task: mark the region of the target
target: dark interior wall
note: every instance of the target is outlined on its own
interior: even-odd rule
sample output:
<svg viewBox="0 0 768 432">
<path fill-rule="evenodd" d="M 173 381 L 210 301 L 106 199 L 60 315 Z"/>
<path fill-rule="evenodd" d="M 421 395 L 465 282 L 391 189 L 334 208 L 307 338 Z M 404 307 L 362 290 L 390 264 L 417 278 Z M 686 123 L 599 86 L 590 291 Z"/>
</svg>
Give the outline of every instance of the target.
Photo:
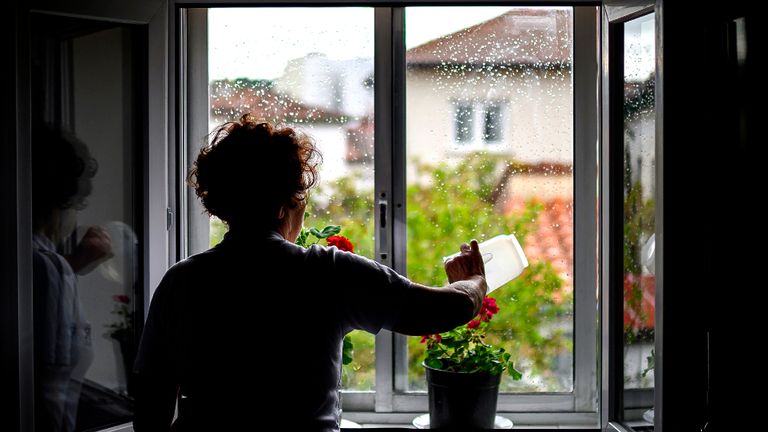
<svg viewBox="0 0 768 432">
<path fill-rule="evenodd" d="M 86 18 L 113 20 L 129 23 L 147 23 L 164 2 L 160 0 L 72 0 L 63 1 L 53 0 L 28 0 L 30 10 L 44 11 Z"/>
<path fill-rule="evenodd" d="M 0 400 L 0 417 L 9 419 L 9 427 L 14 430 L 18 429 L 17 415 L 18 409 L 18 400 L 15 394 L 18 390 L 18 384 L 13 375 L 16 369 L 16 365 L 11 356 L 4 354 L 17 349 L 13 336 L 15 324 L 16 308 L 15 293 L 12 289 L 15 285 L 15 244 L 12 240 L 16 232 L 11 227 L 15 222 L 14 214 L 3 205 L 0 218 L 0 318 L 0 353 L 4 353 L 0 357 Z M 6 85 L 0 89 L 3 116 L 1 129 L 0 154 L 0 200 L 5 203 L 15 202 L 16 197 L 13 178 L 15 177 L 15 116 L 8 114 L 15 112 L 15 104 L 14 86 Z M 1 35 L 7 46 L 6 56 L 15 57 L 16 37 L 16 3 L 12 1 L 10 14 L 14 17 L 13 26 L 2 26 Z"/>
<path fill-rule="evenodd" d="M 664 183 L 663 303 L 659 309 L 662 315 L 662 347 L 657 363 L 663 374 L 663 398 L 656 411 L 667 431 L 699 430 L 709 421 L 709 430 L 732 430 L 736 423 L 759 416 L 758 412 L 746 409 L 755 399 L 743 389 L 763 390 L 753 379 L 762 374 L 755 351 L 763 344 L 758 336 L 766 326 L 749 319 L 767 314 L 757 291 L 767 285 L 763 275 L 766 267 L 752 251 L 765 248 L 761 214 L 756 205 L 766 197 L 760 180 L 763 163 L 758 145 L 765 144 L 759 125 L 758 107 L 765 99 L 765 85 L 757 68 L 758 59 L 765 59 L 765 38 L 756 8 L 741 0 L 707 6 L 669 1 L 661 3 L 661 85 L 656 95 L 662 106 Z M 746 32 L 739 35 L 736 30 L 743 24 Z"/>
</svg>

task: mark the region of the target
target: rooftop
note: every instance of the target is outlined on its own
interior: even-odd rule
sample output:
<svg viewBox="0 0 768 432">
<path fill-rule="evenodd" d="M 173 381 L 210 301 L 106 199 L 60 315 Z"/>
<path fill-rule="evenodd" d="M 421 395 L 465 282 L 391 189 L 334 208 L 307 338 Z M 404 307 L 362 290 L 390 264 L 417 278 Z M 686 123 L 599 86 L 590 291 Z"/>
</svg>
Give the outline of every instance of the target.
<svg viewBox="0 0 768 432">
<path fill-rule="evenodd" d="M 410 65 L 430 66 L 448 64 L 531 65 L 541 67 L 570 64 L 571 60 L 573 26 L 571 12 L 567 9 L 545 8 L 516 8 L 504 14 L 492 19 L 428 42 L 410 49 L 406 52 L 406 62 Z"/>
<path fill-rule="evenodd" d="M 342 124 L 348 120 L 345 114 L 307 105 L 284 94 L 275 91 L 271 82 L 262 80 L 236 79 L 238 80 L 216 80 L 211 83 L 211 112 L 213 119 L 216 123 L 235 120 L 245 113 L 250 113 L 258 119 L 278 124 L 319 123 Z"/>
</svg>

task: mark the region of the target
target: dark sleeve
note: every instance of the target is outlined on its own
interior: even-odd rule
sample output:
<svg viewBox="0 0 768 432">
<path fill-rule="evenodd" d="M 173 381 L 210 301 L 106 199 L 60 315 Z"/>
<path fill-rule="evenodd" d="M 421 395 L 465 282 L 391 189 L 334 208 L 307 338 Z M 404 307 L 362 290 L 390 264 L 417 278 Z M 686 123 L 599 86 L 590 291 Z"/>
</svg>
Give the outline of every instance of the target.
<svg viewBox="0 0 768 432">
<path fill-rule="evenodd" d="M 336 276 L 333 281 L 339 291 L 342 319 L 346 327 L 345 331 L 360 329 L 376 334 L 383 328 L 390 330 L 397 321 L 402 309 L 406 291 L 412 286 L 410 281 L 393 270 L 370 259 L 331 247 L 330 251 L 333 255 L 333 263 Z"/>
<path fill-rule="evenodd" d="M 171 301 L 174 288 L 174 280 L 169 269 L 156 290 L 152 300 L 147 320 L 145 324 L 134 366 L 135 390 L 135 409 L 134 428 L 137 432 L 170 430 L 175 407 L 176 396 L 178 387 L 174 380 L 169 339 L 173 313 Z"/>
</svg>

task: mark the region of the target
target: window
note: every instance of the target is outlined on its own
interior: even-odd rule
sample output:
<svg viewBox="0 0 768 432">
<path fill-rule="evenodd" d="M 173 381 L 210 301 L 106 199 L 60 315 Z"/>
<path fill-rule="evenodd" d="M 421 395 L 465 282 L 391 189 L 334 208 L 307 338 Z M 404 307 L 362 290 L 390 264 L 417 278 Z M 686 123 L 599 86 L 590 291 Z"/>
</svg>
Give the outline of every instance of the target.
<svg viewBox="0 0 768 432">
<path fill-rule="evenodd" d="M 456 102 L 453 114 L 454 122 L 454 139 L 457 150 L 480 149 L 488 149 L 503 142 L 505 123 L 503 117 L 503 102 Z"/>
<path fill-rule="evenodd" d="M 130 374 L 143 322 L 144 282 L 142 218 L 144 197 L 140 167 L 145 144 L 142 133 L 141 78 L 138 65 L 143 52 L 137 27 L 35 13 L 31 15 L 31 77 L 33 126 L 31 130 L 32 236 L 32 306 L 35 326 L 27 333 L 34 350 L 34 371 L 35 419 L 38 430 L 94 430 L 132 420 L 134 386 Z M 94 80 L 94 76 L 111 77 L 107 80 Z"/>
<path fill-rule="evenodd" d="M 457 104 L 455 112 L 455 139 L 458 144 L 466 144 L 472 142 L 474 127 L 474 119 L 473 106 L 470 104 Z"/>
<path fill-rule="evenodd" d="M 501 105 L 497 103 L 491 103 L 486 106 L 484 111 L 483 134 L 483 140 L 487 143 L 496 143 L 502 139 L 502 132 L 503 122 Z"/>
<path fill-rule="evenodd" d="M 433 22 L 434 8 L 406 8 L 406 36 L 411 29 L 430 27 L 431 40 L 406 43 L 406 83 L 407 248 L 407 275 L 415 280 L 437 286 L 447 283 L 439 258 L 457 251 L 460 243 L 472 237 L 482 240 L 501 234 L 516 234 L 531 264 L 521 276 L 493 293 L 502 310 L 489 338 L 507 349 L 526 372 L 522 381 L 516 382 L 505 376 L 502 380 L 502 392 L 571 392 L 573 388 L 573 185 L 573 116 L 572 59 L 568 45 L 572 14 L 570 8 L 485 8 L 463 7 L 445 9 L 458 14 L 489 13 L 475 25 L 465 28 Z M 422 362 L 424 350 L 419 338 L 409 338 L 408 390 L 424 390 Z M 441 110 L 454 115 L 457 146 L 452 148 L 431 119 Z M 529 118 L 504 118 L 502 97 L 511 99 Z M 564 40 L 567 47 L 554 54 L 547 52 L 549 41 Z M 522 133 L 516 135 L 502 133 L 507 122 Z M 499 148 L 505 135 L 512 140 Z M 525 59 L 514 50 L 528 53 Z"/>
<path fill-rule="evenodd" d="M 238 120 L 245 112 L 271 122 L 296 128 L 312 136 L 324 158 L 319 172 L 322 182 L 312 193 L 305 226 L 321 228 L 331 224 L 343 226 L 341 234 L 351 239 L 358 254 L 374 258 L 373 211 L 374 156 L 372 147 L 374 134 L 373 71 L 374 14 L 372 8 L 330 8 L 312 9 L 290 8 L 223 8 L 208 10 L 208 55 L 210 111 L 208 115 L 210 131 L 224 122 Z M 375 382 L 374 336 L 358 330 L 351 334 L 355 353 L 353 363 L 343 368 L 343 385 L 345 389 L 372 390 Z M 215 218 L 210 225 L 210 246 L 220 241 L 227 227 Z M 285 32 L 283 25 L 290 20 L 303 28 L 303 32 Z M 241 40 L 259 39 L 260 44 L 242 44 Z M 256 30 L 253 25 L 254 21 L 260 23 Z"/>
<path fill-rule="evenodd" d="M 655 173 L 655 59 L 654 32 L 655 14 L 651 13 L 624 23 L 623 134 L 623 282 L 623 302 L 624 356 L 623 360 L 624 406 L 624 420 L 637 422 L 636 426 L 652 426 L 654 414 L 653 407 L 655 320 L 655 203 L 656 194 Z"/>
<path fill-rule="evenodd" d="M 363 7 L 186 9 L 187 69 L 208 71 L 200 80 L 186 78 L 187 95 L 209 98 L 209 111 L 197 111 L 189 100 L 188 132 L 199 118 L 209 119 L 209 129 L 248 111 L 299 128 L 314 136 L 325 155 L 321 187 L 313 193 L 308 225 L 340 224 L 361 253 L 393 267 L 417 282 L 438 285 L 445 283 L 441 257 L 453 253 L 461 242 L 473 237 L 484 239 L 503 232 L 514 233 L 522 240 L 533 266 L 522 277 L 494 293 L 508 315 L 498 322 L 494 336 L 512 351 L 526 375 L 522 382 L 505 381 L 499 411 L 525 411 L 531 424 L 567 421 L 572 424 L 596 423 L 595 272 L 579 272 L 575 262 L 596 268 L 595 175 L 596 115 L 580 123 L 572 101 L 595 94 L 596 82 L 583 79 L 583 89 L 573 85 L 580 65 L 596 63 L 596 52 L 584 51 L 581 60 L 573 54 L 574 27 L 596 28 L 596 8 L 451 7 L 367 8 Z M 374 419 L 381 413 L 401 413 L 408 422 L 427 405 L 421 368 L 422 348 L 418 339 L 383 332 L 376 336 L 354 335 L 355 363 L 344 372 L 344 416 L 349 419 Z M 192 253 L 220 240 L 225 228 L 219 222 L 203 219 L 188 196 L 187 250 Z M 187 164 L 208 130 L 187 133 Z M 278 25 L 288 17 L 304 30 L 287 33 Z M 205 241 L 197 248 L 189 246 L 202 234 Z M 240 42 L 251 39 L 265 41 L 257 46 Z M 262 24 L 255 30 L 252 24 L 256 16 Z"/>
</svg>

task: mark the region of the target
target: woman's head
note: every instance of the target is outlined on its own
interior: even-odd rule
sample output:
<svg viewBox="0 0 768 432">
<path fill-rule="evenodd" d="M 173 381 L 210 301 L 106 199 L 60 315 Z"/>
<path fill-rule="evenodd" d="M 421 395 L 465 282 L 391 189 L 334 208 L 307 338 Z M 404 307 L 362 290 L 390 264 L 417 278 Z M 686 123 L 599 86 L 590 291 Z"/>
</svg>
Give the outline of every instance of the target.
<svg viewBox="0 0 768 432">
<path fill-rule="evenodd" d="M 33 178 L 32 190 L 33 212 L 33 222 L 35 232 L 46 235 L 54 241 L 58 241 L 70 234 L 74 227 L 74 219 L 76 211 L 84 209 L 87 205 L 87 199 L 92 189 L 91 179 L 95 176 L 97 169 L 96 160 L 92 158 L 86 145 L 71 134 L 45 125 L 37 125 L 32 132 L 32 154 Z"/>
<path fill-rule="evenodd" d="M 210 144 L 201 150 L 188 177 L 190 185 L 194 187 L 197 195 L 208 213 L 219 218 L 232 227 L 255 229 L 262 228 L 277 229 L 287 215 L 306 205 L 308 191 L 318 180 L 317 167 L 322 157 L 310 137 L 287 127 L 276 127 L 267 122 L 257 121 L 247 113 L 239 121 L 226 123 L 215 130 Z"/>
</svg>

